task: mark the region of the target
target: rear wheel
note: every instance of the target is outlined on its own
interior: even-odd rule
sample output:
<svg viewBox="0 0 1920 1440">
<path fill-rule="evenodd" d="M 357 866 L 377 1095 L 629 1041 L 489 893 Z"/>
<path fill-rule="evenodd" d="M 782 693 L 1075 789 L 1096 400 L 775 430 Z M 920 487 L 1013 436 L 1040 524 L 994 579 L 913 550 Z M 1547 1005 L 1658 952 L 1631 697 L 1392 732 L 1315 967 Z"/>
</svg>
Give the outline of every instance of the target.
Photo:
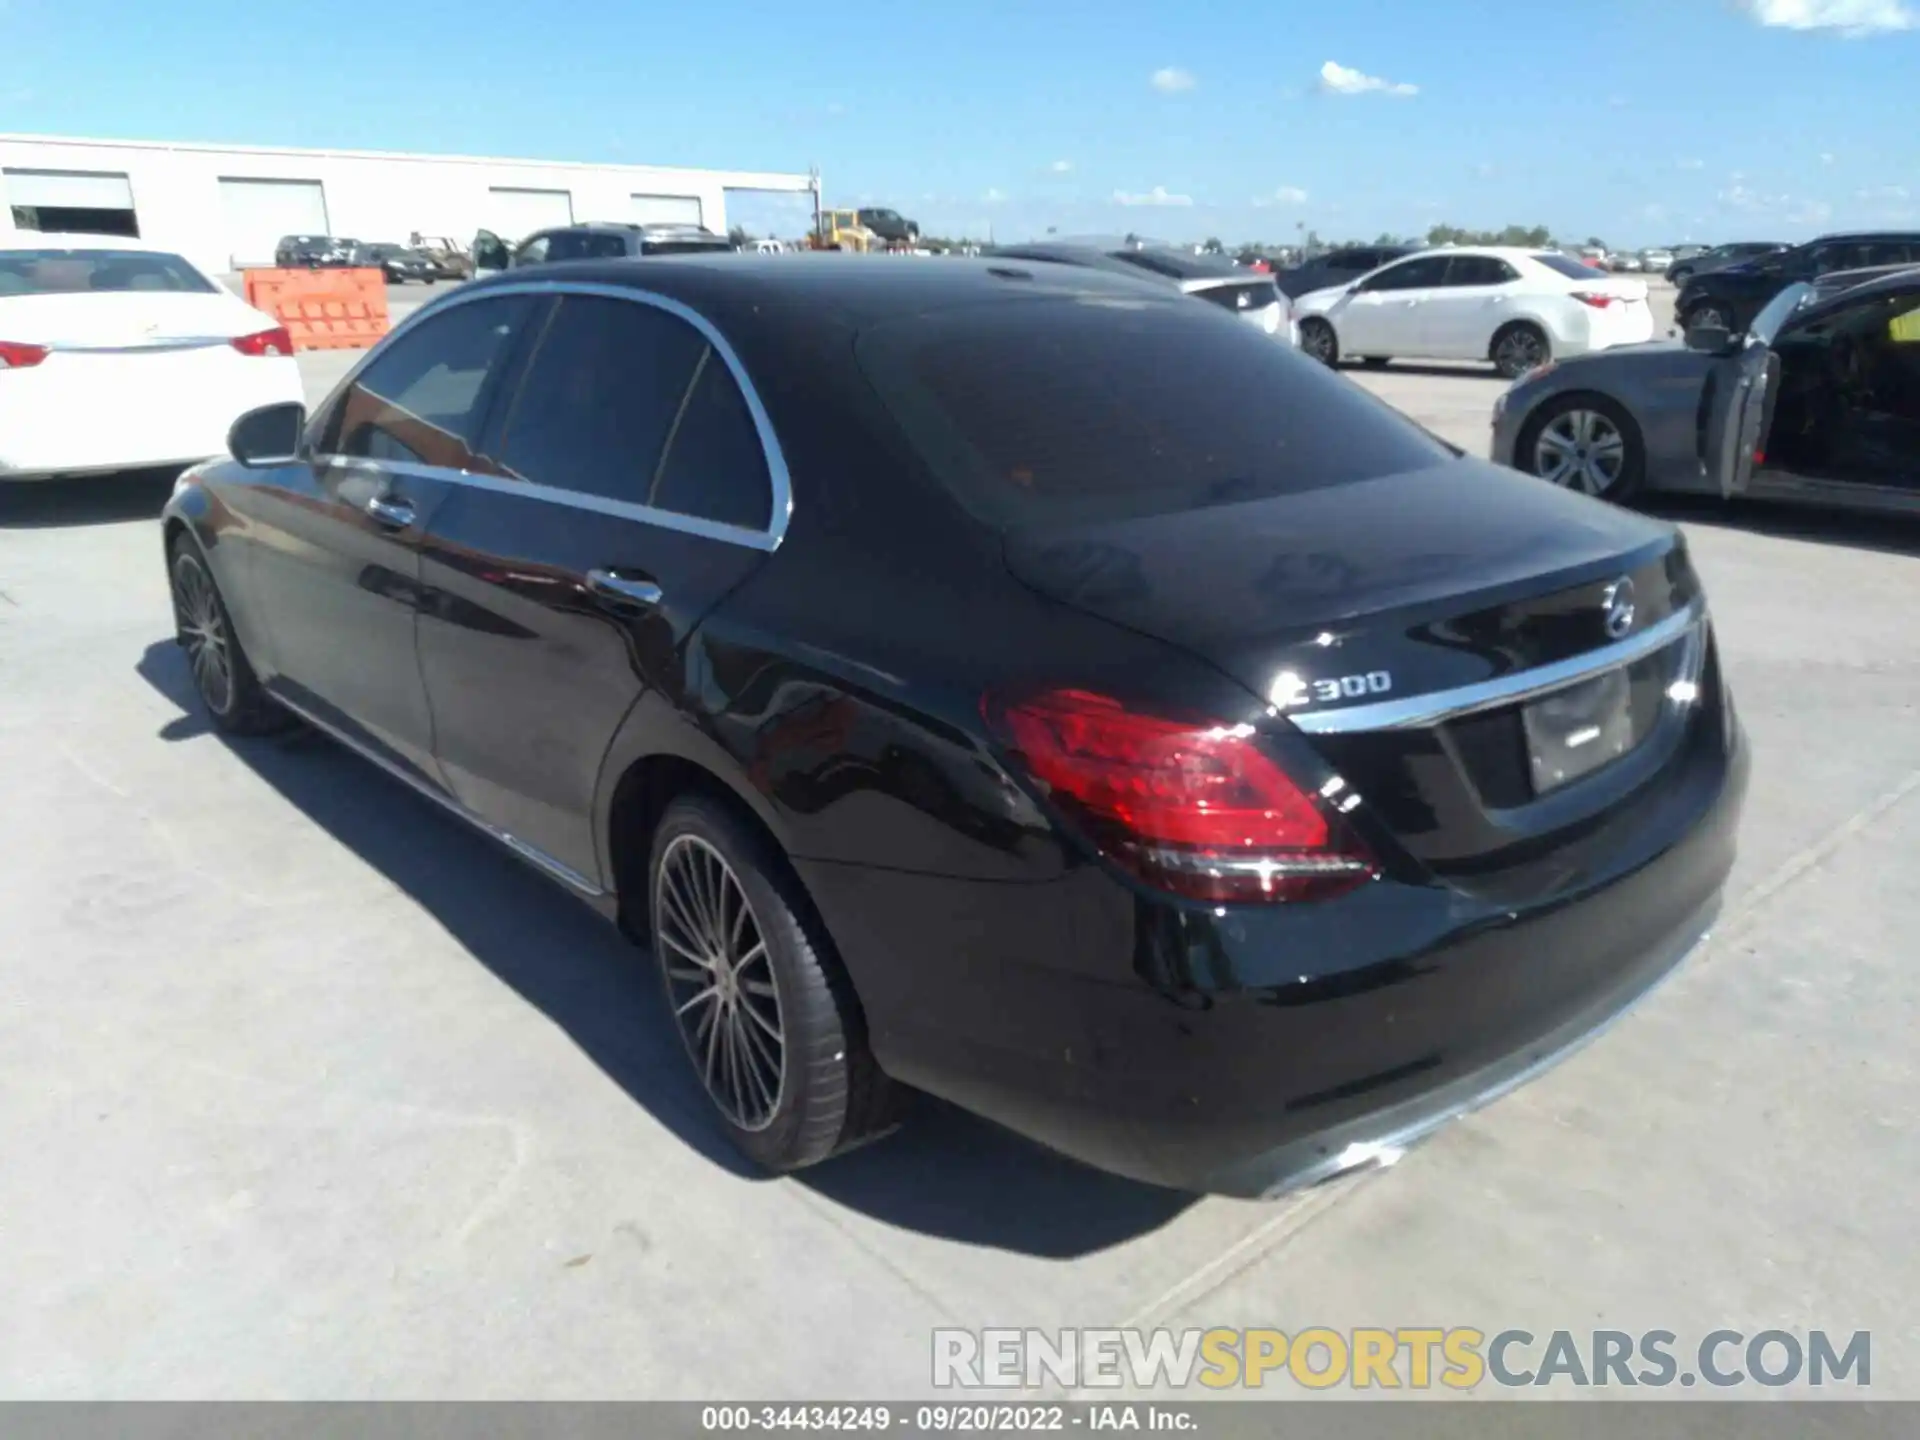
<svg viewBox="0 0 1920 1440">
<path fill-rule="evenodd" d="M 274 702 L 261 685 L 240 644 L 207 563 L 196 545 L 183 535 L 171 545 L 169 571 L 176 621 L 176 637 L 187 658 L 195 687 L 214 724 L 226 733 L 241 735 L 262 734 L 286 728 L 293 723 L 292 715 Z"/>
<path fill-rule="evenodd" d="M 1684 328 L 1689 331 L 1700 327 L 1717 328 L 1731 330 L 1730 316 L 1725 308 L 1717 302 L 1705 301 L 1697 304 L 1688 311 L 1684 319 Z"/>
<path fill-rule="evenodd" d="M 1623 503 L 1638 490 L 1644 471 L 1644 446 L 1636 426 L 1618 405 L 1599 395 L 1569 395 L 1550 402 L 1529 423 L 1518 447 L 1519 458 L 1528 471 L 1554 484 L 1596 497 Z"/>
<path fill-rule="evenodd" d="M 736 1146 L 757 1163 L 779 1172 L 815 1164 L 894 1127 L 902 1093 L 879 1069 L 867 1048 L 864 1023 L 849 981 L 798 879 L 772 844 L 723 804 L 706 795 L 687 795 L 669 805 L 655 833 L 648 873 L 652 945 L 674 1020 L 696 1072 Z"/>
<path fill-rule="evenodd" d="M 1551 359 L 1551 347 L 1545 332 L 1532 322 L 1518 321 L 1504 327 L 1494 335 L 1490 348 L 1490 358 L 1502 378 L 1515 379 Z"/>
<path fill-rule="evenodd" d="M 1300 321 L 1300 349 L 1310 357 L 1330 366 L 1336 365 L 1339 358 L 1339 349 L 1337 337 L 1331 325 L 1321 317 L 1309 317 Z"/>
</svg>

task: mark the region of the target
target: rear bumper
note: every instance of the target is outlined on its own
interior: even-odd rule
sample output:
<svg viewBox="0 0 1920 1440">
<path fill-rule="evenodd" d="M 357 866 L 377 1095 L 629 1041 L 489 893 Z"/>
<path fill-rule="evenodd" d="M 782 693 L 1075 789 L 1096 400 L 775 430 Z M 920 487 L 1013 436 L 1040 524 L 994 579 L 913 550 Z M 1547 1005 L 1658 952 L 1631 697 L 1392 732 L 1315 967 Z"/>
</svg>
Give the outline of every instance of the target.
<svg viewBox="0 0 1920 1440">
<path fill-rule="evenodd" d="M 291 358 L 235 358 L 235 363 L 203 386 L 166 381 L 143 390 L 144 379 L 136 373 L 106 381 L 61 375 L 50 360 L 43 371 L 30 370 L 8 376 L 8 385 L 0 387 L 0 481 L 52 477 L 187 464 L 225 454 L 228 429 L 240 415 L 259 406 L 304 399 L 297 363 Z"/>
<path fill-rule="evenodd" d="M 1180 1189 L 1266 1196 L 1386 1159 L 1447 1121 L 1509 1091 L 1599 1033 L 1683 961 L 1707 933 L 1732 863 L 1748 768 L 1744 742 L 1734 739 L 1720 765 L 1667 813 L 1685 816 L 1603 884 L 1532 910 L 1504 911 L 1447 888 L 1381 882 L 1325 906 L 1207 910 L 1148 899 L 1090 865 L 1050 884 L 975 884 L 842 865 L 800 865 L 861 994 L 876 1055 L 889 1073 L 1081 1160 L 1142 1181 Z"/>
</svg>

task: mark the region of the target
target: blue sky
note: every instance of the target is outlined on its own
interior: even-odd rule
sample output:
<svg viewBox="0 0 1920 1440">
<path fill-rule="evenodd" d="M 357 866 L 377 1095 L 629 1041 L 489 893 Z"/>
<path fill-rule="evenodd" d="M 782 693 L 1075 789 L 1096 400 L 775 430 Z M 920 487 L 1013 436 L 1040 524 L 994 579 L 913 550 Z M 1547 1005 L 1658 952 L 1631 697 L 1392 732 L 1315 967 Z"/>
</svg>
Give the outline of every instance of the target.
<svg viewBox="0 0 1920 1440">
<path fill-rule="evenodd" d="M 0 131 L 382 149 L 822 172 L 829 204 L 890 203 L 934 232 L 1021 238 L 1044 232 L 1137 231 L 1173 238 L 1282 241 L 1311 227 L 1326 237 L 1418 232 L 1437 220 L 1476 227 L 1544 223 L 1565 240 L 1596 234 L 1615 245 L 1742 237 L 1791 239 L 1846 225 L 1920 224 L 1920 0 L 1337 0 L 1333 3 L 1117 0 L 755 0 L 576 0 L 563 7 L 493 0 L 419 6 L 265 5 L 202 0 L 0 0 Z M 791 202 L 739 200 L 734 219 L 791 234 L 802 223 Z"/>
</svg>

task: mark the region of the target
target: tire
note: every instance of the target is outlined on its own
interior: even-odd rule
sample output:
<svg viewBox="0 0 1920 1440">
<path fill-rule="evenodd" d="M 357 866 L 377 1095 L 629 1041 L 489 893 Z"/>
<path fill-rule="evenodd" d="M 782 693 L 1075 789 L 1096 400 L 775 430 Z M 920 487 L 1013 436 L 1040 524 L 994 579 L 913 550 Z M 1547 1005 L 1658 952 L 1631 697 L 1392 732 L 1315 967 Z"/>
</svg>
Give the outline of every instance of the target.
<svg viewBox="0 0 1920 1440">
<path fill-rule="evenodd" d="M 1515 379 L 1552 358 L 1551 343 L 1543 330 L 1531 321 L 1516 321 L 1503 326 L 1492 338 L 1489 349 L 1489 358 L 1502 378 Z"/>
<path fill-rule="evenodd" d="M 1337 336 L 1329 322 L 1319 316 L 1309 316 L 1299 321 L 1300 335 L 1299 347 L 1303 353 L 1331 367 L 1337 367 L 1339 360 L 1339 348 Z"/>
<path fill-rule="evenodd" d="M 230 735 L 259 735 L 284 730 L 294 724 L 294 717 L 264 691 L 238 640 L 227 609 L 199 545 L 181 535 L 169 547 L 169 576 L 175 613 L 177 641 L 186 653 L 196 691 L 216 728 Z"/>
<path fill-rule="evenodd" d="M 1374 355 L 1360 357 L 1363 365 L 1369 368 L 1383 368 L 1390 363 L 1390 357 Z"/>
<path fill-rule="evenodd" d="M 867 1047 L 865 1025 L 852 986 L 814 909 L 783 854 L 725 804 L 696 793 L 672 801 L 655 830 L 647 874 L 650 935 L 670 1013 L 694 1069 L 736 1147 L 764 1168 L 781 1173 L 816 1164 L 896 1128 L 904 1092 L 880 1070 Z M 728 981 L 703 956 L 733 955 Z M 708 919 L 717 906 L 723 917 L 716 927 Z"/>
<path fill-rule="evenodd" d="M 1540 407 L 1527 421 L 1516 443 L 1515 462 L 1520 469 L 1568 489 L 1619 504 L 1629 503 L 1638 493 L 1644 480 L 1646 461 L 1645 443 L 1639 428 L 1625 409 L 1606 396 L 1593 393 L 1559 395 Z M 1552 474 L 1553 463 L 1564 460 L 1572 463 L 1559 477 Z M 1609 438 L 1617 439 L 1617 446 L 1608 445 Z"/>
<path fill-rule="evenodd" d="M 1690 331 L 1704 324 L 1717 323 L 1721 328 L 1732 329 L 1730 312 L 1724 304 L 1709 300 L 1697 303 L 1687 311 L 1683 321 L 1683 330 Z"/>
</svg>

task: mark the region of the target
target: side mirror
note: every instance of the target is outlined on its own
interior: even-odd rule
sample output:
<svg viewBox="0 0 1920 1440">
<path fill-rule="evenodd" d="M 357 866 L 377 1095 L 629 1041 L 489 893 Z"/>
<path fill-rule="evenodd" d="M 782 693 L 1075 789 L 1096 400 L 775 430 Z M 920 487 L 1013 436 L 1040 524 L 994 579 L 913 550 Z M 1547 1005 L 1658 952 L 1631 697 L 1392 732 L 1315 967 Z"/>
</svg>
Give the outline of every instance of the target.
<svg viewBox="0 0 1920 1440">
<path fill-rule="evenodd" d="M 1711 355 L 1725 355 L 1733 349 L 1733 334 L 1723 326 L 1697 325 L 1686 330 L 1685 342 L 1689 349 Z"/>
<path fill-rule="evenodd" d="M 236 461 L 249 468 L 265 468 L 292 463 L 298 459 L 307 417 L 305 405 L 289 402 L 259 407 L 242 415 L 230 428 L 227 439 L 228 449 Z"/>
</svg>

